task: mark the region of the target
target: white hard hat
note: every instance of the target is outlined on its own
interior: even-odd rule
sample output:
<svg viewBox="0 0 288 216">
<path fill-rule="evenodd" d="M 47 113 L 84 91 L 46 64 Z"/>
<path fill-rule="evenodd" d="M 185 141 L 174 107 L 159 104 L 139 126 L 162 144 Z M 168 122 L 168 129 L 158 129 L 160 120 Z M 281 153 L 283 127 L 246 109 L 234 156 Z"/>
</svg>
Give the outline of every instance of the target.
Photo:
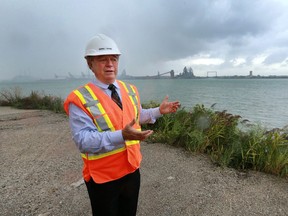
<svg viewBox="0 0 288 216">
<path fill-rule="evenodd" d="M 111 55 L 119 55 L 121 54 L 119 49 L 118 48 L 118 47 L 114 41 L 114 40 L 103 34 L 97 34 L 96 36 L 91 39 L 90 40 L 87 45 L 86 47 L 85 54 L 85 58 L 88 56 Z"/>
</svg>

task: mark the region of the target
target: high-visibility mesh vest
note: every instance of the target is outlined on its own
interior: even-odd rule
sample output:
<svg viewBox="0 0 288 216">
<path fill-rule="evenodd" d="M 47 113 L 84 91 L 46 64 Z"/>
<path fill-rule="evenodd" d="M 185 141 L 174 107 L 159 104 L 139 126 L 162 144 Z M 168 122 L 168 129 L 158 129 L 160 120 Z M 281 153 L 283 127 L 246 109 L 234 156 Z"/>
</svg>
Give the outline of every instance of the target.
<svg viewBox="0 0 288 216">
<path fill-rule="evenodd" d="M 72 103 L 82 109 L 93 121 L 96 127 L 99 132 L 120 130 L 122 129 L 135 118 L 136 122 L 133 127 L 138 130 L 142 130 L 139 123 L 139 114 L 140 108 L 139 93 L 135 86 L 117 80 L 120 87 L 123 109 L 122 111 L 114 101 L 104 92 L 99 88 L 93 84 L 89 83 L 71 92 L 64 103 L 64 109 L 69 116 L 69 104 Z M 115 145 L 114 149 L 108 152 L 86 153 L 80 153 L 84 162 L 83 175 L 85 181 L 89 181 L 91 176 L 96 183 L 103 183 L 118 179 L 128 174 L 133 172 L 138 168 L 139 168 L 142 157 L 140 150 L 140 144 L 139 140 L 127 140 L 121 145 Z"/>
</svg>

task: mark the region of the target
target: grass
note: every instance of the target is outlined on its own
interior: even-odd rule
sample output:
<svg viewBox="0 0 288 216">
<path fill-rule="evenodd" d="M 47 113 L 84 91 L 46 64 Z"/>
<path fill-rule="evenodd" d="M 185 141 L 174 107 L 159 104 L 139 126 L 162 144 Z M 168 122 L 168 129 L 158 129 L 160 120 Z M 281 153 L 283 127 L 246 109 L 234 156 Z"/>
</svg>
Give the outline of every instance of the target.
<svg viewBox="0 0 288 216">
<path fill-rule="evenodd" d="M 0 92 L 0 106 L 9 106 L 20 109 L 32 109 L 47 110 L 51 110 L 57 113 L 64 113 L 63 105 L 63 101 L 62 98 L 49 95 L 48 96 L 43 93 L 42 94 L 36 91 L 31 91 L 30 95 L 26 96 L 22 96 L 21 89 L 17 87 L 7 90 L 5 89 Z"/>
<path fill-rule="evenodd" d="M 184 148 L 188 151 L 208 154 L 213 162 L 219 166 L 230 167 L 241 170 L 254 170 L 268 173 L 284 177 L 288 177 L 288 135 L 280 130 L 267 131 L 259 125 L 252 125 L 247 124 L 247 120 L 242 120 L 241 116 L 228 113 L 225 110 L 220 112 L 214 111 L 213 107 L 207 108 L 202 105 L 197 105 L 190 110 L 181 109 L 175 113 L 166 115 L 158 119 L 156 123 L 151 125 L 144 125 L 142 129 L 151 129 L 155 132 L 148 138 L 147 142 L 158 142 Z M 18 88 L 0 91 L 0 106 L 10 106 L 21 109 L 40 109 L 51 110 L 57 113 L 64 113 L 63 100 L 58 97 L 49 96 L 32 91 L 30 95 L 25 97 L 21 95 L 21 90 Z M 141 106 L 147 108 L 159 106 L 158 103 L 152 101 Z"/>
</svg>

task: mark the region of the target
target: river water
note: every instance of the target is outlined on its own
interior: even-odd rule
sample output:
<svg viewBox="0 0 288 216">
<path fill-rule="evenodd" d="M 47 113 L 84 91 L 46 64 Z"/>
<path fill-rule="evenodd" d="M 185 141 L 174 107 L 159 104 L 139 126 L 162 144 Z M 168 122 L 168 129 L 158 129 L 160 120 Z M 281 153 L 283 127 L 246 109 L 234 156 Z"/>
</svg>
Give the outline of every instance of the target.
<svg viewBox="0 0 288 216">
<path fill-rule="evenodd" d="M 126 82 L 131 83 L 137 86 L 140 93 L 142 103 L 153 101 L 161 102 L 165 95 L 169 95 L 170 100 L 179 100 L 184 107 L 188 109 L 192 108 L 195 104 L 204 104 L 207 108 L 216 103 L 215 109 L 220 111 L 225 110 L 230 113 L 242 116 L 243 119 L 247 119 L 253 123 L 258 123 L 270 129 L 277 127 L 281 128 L 288 125 L 288 79 L 232 79 L 210 78 L 204 78 L 202 79 L 161 79 L 125 80 Z M 60 97 L 64 99 L 73 89 L 88 82 L 88 80 L 82 79 L 64 79 L 62 80 L 42 80 L 38 81 L 17 83 L 0 82 L 0 90 L 10 89 L 15 87 L 19 87 L 25 96 L 33 91 Z"/>
</svg>

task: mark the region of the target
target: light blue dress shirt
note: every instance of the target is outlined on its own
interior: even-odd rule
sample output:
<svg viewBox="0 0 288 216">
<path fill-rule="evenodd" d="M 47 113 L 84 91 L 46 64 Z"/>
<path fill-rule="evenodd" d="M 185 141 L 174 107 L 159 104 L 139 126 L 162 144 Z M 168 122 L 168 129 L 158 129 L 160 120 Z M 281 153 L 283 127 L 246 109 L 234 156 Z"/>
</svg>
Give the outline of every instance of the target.
<svg viewBox="0 0 288 216">
<path fill-rule="evenodd" d="M 114 148 L 115 145 L 123 145 L 124 141 L 122 134 L 122 130 L 99 132 L 96 127 L 91 118 L 81 109 L 72 103 L 69 103 L 69 122 L 71 129 L 72 137 L 78 148 L 82 153 L 96 153 L 100 151 L 103 152 L 107 152 Z M 154 123 L 161 115 L 159 108 L 142 109 L 141 106 L 140 115 L 140 124 L 149 123 Z M 111 92 L 108 88 L 108 85 L 101 82 L 95 78 L 92 81 L 92 83 L 104 91 L 107 95 L 111 96 Z M 118 83 L 115 80 L 114 84 L 119 95 L 122 100 Z"/>
</svg>

